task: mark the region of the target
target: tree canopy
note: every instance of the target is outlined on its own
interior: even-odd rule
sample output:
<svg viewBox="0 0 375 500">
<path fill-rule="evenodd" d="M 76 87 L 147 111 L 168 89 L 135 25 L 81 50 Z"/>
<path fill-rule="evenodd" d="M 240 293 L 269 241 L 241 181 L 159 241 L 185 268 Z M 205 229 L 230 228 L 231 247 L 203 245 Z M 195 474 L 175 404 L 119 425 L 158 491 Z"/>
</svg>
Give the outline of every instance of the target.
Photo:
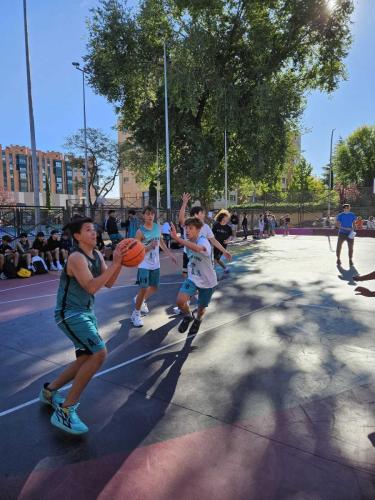
<svg viewBox="0 0 375 500">
<path fill-rule="evenodd" d="M 312 88 L 330 92 L 336 89 L 341 78 L 345 77 L 344 60 L 350 45 L 350 18 L 353 8 L 353 0 L 338 0 L 332 10 L 324 0 L 143 0 L 135 11 L 128 9 L 126 3 L 118 0 L 102 0 L 97 8 L 93 9 L 88 25 L 89 35 L 85 64 L 93 88 L 115 105 L 119 114 L 122 128 L 131 131 L 134 147 L 143 151 L 145 155 L 133 155 L 133 169 L 147 173 L 159 147 L 160 159 L 164 157 L 164 139 L 163 43 L 166 42 L 168 57 L 168 79 L 172 180 L 172 187 L 176 195 L 187 189 L 204 201 L 213 197 L 215 190 L 222 190 L 224 174 L 223 155 L 223 132 L 227 128 L 229 140 L 228 165 L 230 187 L 235 187 L 240 179 L 247 177 L 254 181 L 273 182 L 283 167 L 288 147 L 288 134 L 298 128 L 298 120 L 304 108 L 304 93 Z"/>
<path fill-rule="evenodd" d="M 362 126 L 357 129 L 346 139 L 339 142 L 335 149 L 333 160 L 333 166 L 335 174 L 339 182 L 346 186 L 354 184 L 360 187 L 369 187 L 373 185 L 373 180 L 375 177 L 375 126 Z"/>
</svg>

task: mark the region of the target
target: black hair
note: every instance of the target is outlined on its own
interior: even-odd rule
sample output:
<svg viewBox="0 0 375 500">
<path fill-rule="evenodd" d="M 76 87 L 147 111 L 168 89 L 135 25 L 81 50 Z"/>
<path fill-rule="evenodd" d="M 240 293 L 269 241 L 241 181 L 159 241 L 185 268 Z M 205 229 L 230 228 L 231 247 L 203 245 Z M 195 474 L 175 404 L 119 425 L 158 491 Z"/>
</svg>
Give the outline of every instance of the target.
<svg viewBox="0 0 375 500">
<path fill-rule="evenodd" d="M 109 210 L 108 213 L 108 215 L 115 213 L 115 210 Z"/>
<path fill-rule="evenodd" d="M 72 221 L 65 226 L 64 225 L 63 232 L 68 232 L 72 236 L 75 241 L 76 241 L 73 234 L 80 233 L 83 225 L 87 223 L 93 223 L 92 219 L 89 217 L 82 217 L 82 215 L 79 219 L 77 216 L 73 216 Z"/>
<path fill-rule="evenodd" d="M 130 210 L 129 211 L 129 215 L 136 215 L 136 211 L 132 209 Z"/>
<path fill-rule="evenodd" d="M 55 234 L 58 234 L 60 232 L 57 230 L 52 230 L 50 233 L 51 236 Z"/>
<path fill-rule="evenodd" d="M 27 239 L 27 233 L 23 232 L 24 233 L 20 233 L 19 238 L 21 238 L 26 237 Z"/>
<path fill-rule="evenodd" d="M 221 222 L 225 217 L 229 217 L 229 216 L 226 212 L 222 212 L 217 215 L 216 220 L 217 222 L 221 223 Z"/>
<path fill-rule="evenodd" d="M 190 217 L 194 217 L 199 214 L 199 213 L 204 211 L 204 209 L 200 206 L 195 206 L 191 208 L 190 213 Z"/>
<path fill-rule="evenodd" d="M 350 208 L 350 204 L 348 203 L 344 203 L 346 204 L 343 204 L 342 208 L 345 209 L 346 208 Z"/>
<path fill-rule="evenodd" d="M 37 233 L 36 235 L 37 239 L 39 237 L 44 237 L 45 236 L 44 232 L 41 231 Z"/>
<path fill-rule="evenodd" d="M 2 241 L 4 241 L 11 242 L 12 240 L 10 236 L 9 235 L 6 235 L 2 236 Z"/>
<path fill-rule="evenodd" d="M 156 213 L 155 209 L 151 206 L 145 206 L 142 212 L 142 214 L 145 214 L 146 212 L 150 212 L 154 214 L 156 214 Z"/>
<path fill-rule="evenodd" d="M 201 229 L 203 226 L 203 222 L 197 218 L 195 217 L 191 217 L 187 219 L 186 218 L 184 226 L 193 226 L 197 228 L 197 229 Z"/>
</svg>

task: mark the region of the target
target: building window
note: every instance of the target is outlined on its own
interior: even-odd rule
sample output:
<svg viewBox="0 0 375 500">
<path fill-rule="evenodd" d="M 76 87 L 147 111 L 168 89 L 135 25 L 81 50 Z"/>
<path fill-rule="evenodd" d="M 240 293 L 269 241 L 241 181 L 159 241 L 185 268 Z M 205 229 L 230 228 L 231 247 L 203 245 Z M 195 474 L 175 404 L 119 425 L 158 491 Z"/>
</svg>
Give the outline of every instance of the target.
<svg viewBox="0 0 375 500">
<path fill-rule="evenodd" d="M 73 169 L 70 162 L 69 161 L 65 161 L 65 165 L 66 185 L 66 190 L 67 194 L 73 194 Z"/>
<path fill-rule="evenodd" d="M 14 171 L 13 156 L 11 153 L 8 157 L 9 166 L 9 170 L 11 183 L 11 191 L 13 191 L 15 190 L 14 183 Z"/>
<path fill-rule="evenodd" d="M 236 201 L 236 195 L 230 194 L 229 196 L 229 200 L 231 203 L 235 203 Z"/>
<path fill-rule="evenodd" d="M 56 184 L 56 193 L 61 194 L 63 193 L 63 176 L 62 161 L 60 160 L 54 160 L 53 163 L 54 172 Z"/>
<path fill-rule="evenodd" d="M 129 177 L 124 177 L 124 183 L 130 182 L 129 181 Z"/>
<path fill-rule="evenodd" d="M 20 192 L 27 192 L 28 190 L 28 170 L 27 159 L 26 155 L 22 155 L 18 154 L 17 156 L 16 154 L 16 167 L 19 173 L 19 188 Z"/>
<path fill-rule="evenodd" d="M 3 172 L 4 190 L 7 191 L 8 189 L 7 174 L 6 159 L 6 155 L 5 151 L 2 151 L 2 162 Z"/>
</svg>

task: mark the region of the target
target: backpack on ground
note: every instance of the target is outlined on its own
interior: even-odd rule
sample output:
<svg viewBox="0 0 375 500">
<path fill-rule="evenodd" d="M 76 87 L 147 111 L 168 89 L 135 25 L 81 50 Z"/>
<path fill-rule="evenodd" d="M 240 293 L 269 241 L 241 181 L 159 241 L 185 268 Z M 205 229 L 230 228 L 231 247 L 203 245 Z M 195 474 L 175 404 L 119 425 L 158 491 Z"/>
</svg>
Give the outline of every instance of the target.
<svg viewBox="0 0 375 500">
<path fill-rule="evenodd" d="M 17 277 L 22 279 L 29 278 L 31 277 L 32 273 L 31 271 L 25 268 L 20 268 L 17 272 Z"/>
<path fill-rule="evenodd" d="M 44 259 L 38 256 L 34 256 L 36 257 L 33 257 L 31 262 L 32 264 L 32 268 L 35 274 L 44 274 L 48 273 L 48 269 Z"/>
<path fill-rule="evenodd" d="M 13 262 L 9 260 L 6 260 L 3 266 L 3 274 L 7 277 L 5 278 L 12 279 L 17 278 L 17 270 Z"/>
</svg>

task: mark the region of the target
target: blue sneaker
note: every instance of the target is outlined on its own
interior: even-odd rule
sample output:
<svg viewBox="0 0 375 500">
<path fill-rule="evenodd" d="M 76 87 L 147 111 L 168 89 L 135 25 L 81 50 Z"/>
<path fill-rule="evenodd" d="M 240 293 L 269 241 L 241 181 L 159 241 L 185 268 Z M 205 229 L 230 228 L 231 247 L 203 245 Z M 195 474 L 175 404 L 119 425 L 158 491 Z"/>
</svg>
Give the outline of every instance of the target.
<svg viewBox="0 0 375 500">
<path fill-rule="evenodd" d="M 65 408 L 60 405 L 56 406 L 53 414 L 51 418 L 51 424 L 66 432 L 71 434 L 78 435 L 88 432 L 88 427 L 82 422 L 77 413 L 77 409 L 79 405 L 79 403 Z"/>
<path fill-rule="evenodd" d="M 63 403 L 65 399 L 62 395 L 58 390 L 54 390 L 52 391 L 47 388 L 49 383 L 45 383 L 39 394 L 39 400 L 43 403 L 49 405 L 54 408 L 59 405 Z"/>
</svg>

